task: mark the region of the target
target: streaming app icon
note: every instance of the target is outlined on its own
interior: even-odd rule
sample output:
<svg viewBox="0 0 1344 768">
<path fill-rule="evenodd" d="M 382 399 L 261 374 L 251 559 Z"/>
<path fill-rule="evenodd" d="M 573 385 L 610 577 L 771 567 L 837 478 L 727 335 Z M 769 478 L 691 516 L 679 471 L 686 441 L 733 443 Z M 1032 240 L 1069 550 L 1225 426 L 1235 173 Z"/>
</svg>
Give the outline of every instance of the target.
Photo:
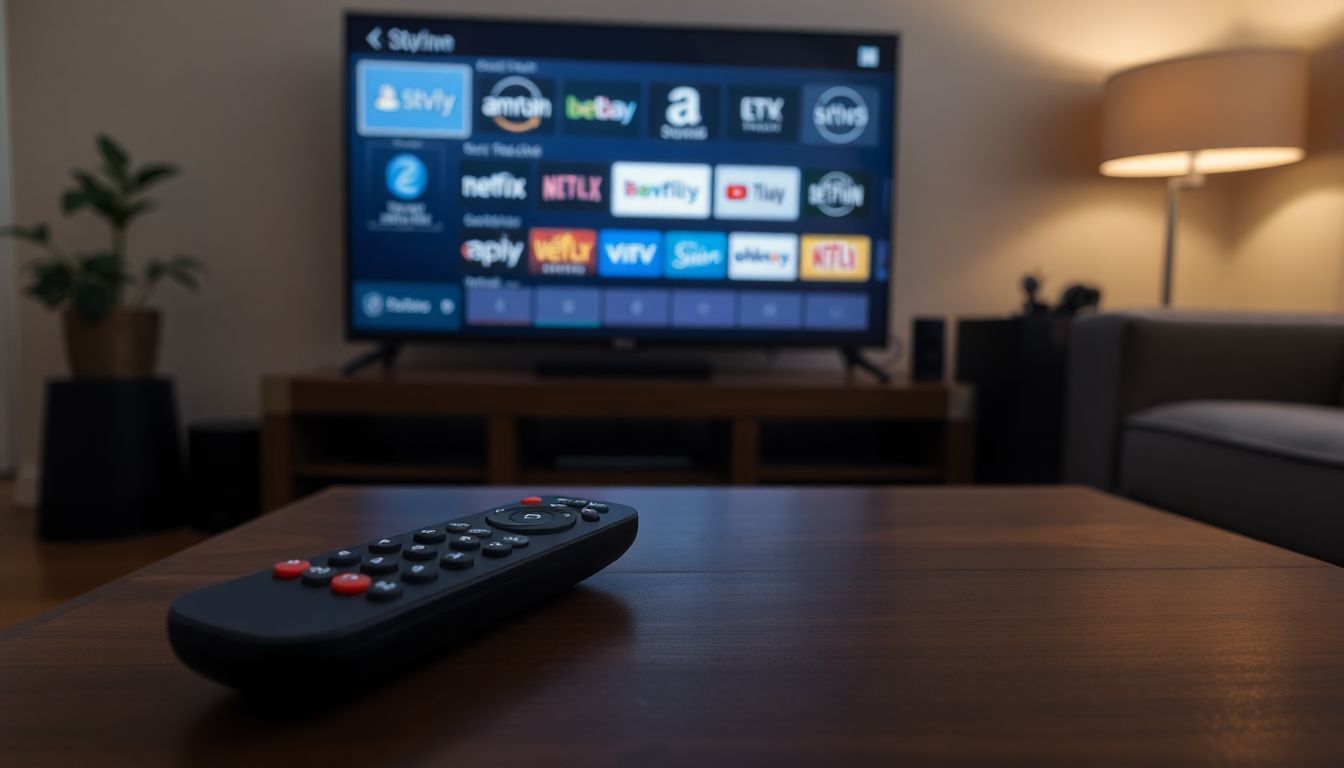
<svg viewBox="0 0 1344 768">
<path fill-rule="evenodd" d="M 732 232 L 728 240 L 728 276 L 734 280 L 791 281 L 798 277 L 798 237 L 790 233 Z"/>
<path fill-rule="evenodd" d="M 426 189 L 428 173 L 424 164 L 415 154 L 402 153 L 393 157 L 386 166 L 385 179 L 389 193 L 401 200 L 413 200 L 421 196 Z"/>
<path fill-rule="evenodd" d="M 736 315 L 736 292 L 727 290 L 677 290 L 672 292 L 672 323 L 674 327 L 697 328 L 728 328 L 733 326 Z"/>
<path fill-rule="evenodd" d="M 445 205 L 446 190 L 439 180 L 443 166 L 443 151 L 434 146 L 425 146 L 412 152 L 379 144 L 368 148 L 366 171 L 372 179 L 381 179 L 382 183 L 372 183 L 366 186 L 367 201 L 365 226 L 373 231 L 430 233 L 443 231 L 445 225 L 441 218 Z"/>
<path fill-rule="evenodd" d="M 534 275 L 581 277 L 593 274 L 595 270 L 596 231 L 587 229 L 533 228 L 529 232 L 530 249 L 529 272 Z"/>
<path fill-rule="evenodd" d="M 356 130 L 362 136 L 396 136 L 453 139 L 463 139 L 471 136 L 472 68 L 461 64 L 438 64 L 398 61 L 363 60 L 356 65 Z"/>
<path fill-rule="evenodd" d="M 608 194 L 606 166 L 586 164 L 559 164 L 543 163 L 540 169 L 538 199 L 540 208 L 544 210 L 591 211 L 603 211 L 606 207 Z"/>
<path fill-rule="evenodd" d="M 459 251 L 464 264 L 464 270 L 467 274 L 484 275 L 497 275 L 516 274 L 522 271 L 523 259 L 526 248 L 526 240 L 522 232 L 515 230 L 483 230 L 469 229 L 464 231 Z"/>
<path fill-rule="evenodd" d="M 658 289 L 632 288 L 608 288 L 603 291 L 603 324 L 608 326 L 623 327 L 664 327 L 670 323 L 670 296 L 667 291 Z"/>
<path fill-rule="evenodd" d="M 791 141 L 797 138 L 797 122 L 798 90 L 794 88 L 784 88 L 769 86 L 736 86 L 729 89 L 729 104 L 732 111 L 729 121 L 729 134 L 731 138 L 742 140 Z"/>
<path fill-rule="evenodd" d="M 727 236 L 720 232 L 702 232 L 668 231 L 664 240 L 664 273 L 666 277 L 682 279 L 724 279 L 727 274 Z"/>
<path fill-rule="evenodd" d="M 529 199 L 531 187 L 529 181 L 527 164 L 481 160 L 462 160 L 460 168 L 459 188 L 462 204 L 498 204 L 508 207 L 522 206 Z"/>
<path fill-rule="evenodd" d="M 799 218 L 799 192 L 801 173 L 797 167 L 775 166 L 719 165 L 715 167 L 715 193 L 714 218 L 732 220 L 767 220 L 790 221 Z"/>
<path fill-rule="evenodd" d="M 611 214 L 618 217 L 692 219 L 708 219 L 711 211 L 710 189 L 711 166 L 703 164 L 625 162 L 614 162 L 611 171 Z"/>
<path fill-rule="evenodd" d="M 806 295 L 804 322 L 805 327 L 810 330 L 843 331 L 860 331 L 869 328 L 868 305 L 868 295 L 861 293 L 818 292 Z"/>
<path fill-rule="evenodd" d="M 598 242 L 598 274 L 607 277 L 640 278 L 657 278 L 663 275 L 662 255 L 663 234 L 654 230 L 635 230 L 605 229 L 600 231 Z"/>
<path fill-rule="evenodd" d="M 566 285 L 539 287 L 535 289 L 535 325 L 542 327 L 597 327 L 599 323 L 600 307 L 600 292 L 598 288 Z"/>
<path fill-rule="evenodd" d="M 481 95 L 479 110 L 481 118 L 477 129 L 487 132 L 513 134 L 527 134 L 539 132 L 548 132 L 553 128 L 554 100 L 554 84 L 551 80 L 514 75 L 498 78 L 480 78 L 475 86 Z"/>
<path fill-rule="evenodd" d="M 663 140 L 676 141 L 704 141 L 714 138 L 718 129 L 718 114 L 719 88 L 713 85 L 672 83 L 674 84 L 654 84 L 651 91 L 653 108 L 650 113 L 651 134 Z"/>
<path fill-rule="evenodd" d="M 803 280 L 824 281 L 866 281 L 870 274 L 870 238 L 866 236 L 808 234 L 801 237 L 801 266 L 800 273 Z"/>
<path fill-rule="evenodd" d="M 867 175 L 857 172 L 809 170 L 804 177 L 806 215 L 834 218 L 861 217 L 867 214 L 871 184 Z"/>
<path fill-rule="evenodd" d="M 576 135 L 617 136 L 634 136 L 638 134 L 638 124 L 635 118 L 639 108 L 640 85 L 636 83 L 625 83 L 568 81 L 563 106 L 565 133 Z"/>
<path fill-rule="evenodd" d="M 878 143 L 879 93 L 873 86 L 841 85 L 808 85 L 803 87 L 803 103 L 807 113 L 803 123 L 803 142 L 810 144 L 823 144 L 857 146 L 874 146 Z"/>
</svg>

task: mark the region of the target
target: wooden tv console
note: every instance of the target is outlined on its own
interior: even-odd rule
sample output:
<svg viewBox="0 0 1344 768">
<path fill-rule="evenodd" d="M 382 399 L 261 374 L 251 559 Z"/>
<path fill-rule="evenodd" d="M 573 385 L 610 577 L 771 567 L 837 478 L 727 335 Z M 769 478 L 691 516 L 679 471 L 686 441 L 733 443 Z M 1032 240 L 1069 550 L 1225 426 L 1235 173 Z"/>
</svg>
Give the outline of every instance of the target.
<svg viewBox="0 0 1344 768">
<path fill-rule="evenodd" d="M 706 380 L 587 378 L 540 378 L 532 373 L 375 371 L 351 377 L 326 372 L 265 378 L 262 385 L 264 505 L 271 510 L 326 485 L 342 483 L 489 483 L 555 487 L 602 484 L 683 484 L 968 482 L 972 463 L 968 392 L 956 385 L 902 383 L 882 385 L 843 375 L 778 374 L 716 377 Z"/>
</svg>

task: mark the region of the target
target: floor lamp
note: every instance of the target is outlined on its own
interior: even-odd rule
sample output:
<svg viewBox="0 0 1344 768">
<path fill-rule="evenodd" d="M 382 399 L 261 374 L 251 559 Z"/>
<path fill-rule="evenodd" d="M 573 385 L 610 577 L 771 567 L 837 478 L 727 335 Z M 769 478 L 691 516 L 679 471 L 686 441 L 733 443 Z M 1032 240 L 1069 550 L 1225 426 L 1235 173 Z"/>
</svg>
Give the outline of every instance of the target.
<svg viewBox="0 0 1344 768">
<path fill-rule="evenodd" d="M 1166 221 L 1161 305 L 1170 307 L 1175 243 L 1181 190 L 1202 187 L 1205 174 L 1257 169 L 1297 162 L 1305 155 L 1307 87 L 1307 60 L 1302 52 L 1278 49 L 1241 49 L 1161 61 L 1118 72 L 1104 83 L 1102 175 L 1118 177 L 1158 177 L 1167 178 Z"/>
</svg>

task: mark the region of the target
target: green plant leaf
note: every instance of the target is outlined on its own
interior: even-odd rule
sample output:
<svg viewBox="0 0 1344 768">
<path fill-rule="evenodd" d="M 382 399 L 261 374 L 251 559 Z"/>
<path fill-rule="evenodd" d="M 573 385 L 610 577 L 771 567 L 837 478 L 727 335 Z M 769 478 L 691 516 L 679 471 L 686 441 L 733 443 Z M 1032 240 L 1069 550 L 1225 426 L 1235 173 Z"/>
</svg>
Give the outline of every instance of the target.
<svg viewBox="0 0 1344 768">
<path fill-rule="evenodd" d="M 29 227 L 14 225 L 0 227 L 0 237 L 11 237 L 41 245 L 49 243 L 49 228 L 44 222 Z"/>
<path fill-rule="evenodd" d="M 95 280 L 108 283 L 114 286 L 118 286 L 129 281 L 130 277 L 121 258 L 113 254 L 102 252 L 79 257 L 78 262 L 82 280 Z"/>
<path fill-rule="evenodd" d="M 169 279 L 192 291 L 198 290 L 200 284 L 199 277 L 206 271 L 204 266 L 199 260 L 187 255 L 177 255 L 167 260 L 152 259 L 148 262 L 145 269 L 144 279 L 146 286 L 145 294 L 163 279 Z"/>
<path fill-rule="evenodd" d="M 104 281 L 94 280 L 81 280 L 75 283 L 71 298 L 72 309 L 85 320 L 89 322 L 96 322 L 103 318 L 116 304 L 118 292 L 116 285 Z"/>
<path fill-rule="evenodd" d="M 176 175 L 180 172 L 176 166 L 168 163 L 151 163 L 140 167 L 135 176 L 132 189 L 139 191 L 156 182 Z"/>
<path fill-rule="evenodd" d="M 106 173 L 124 189 L 127 185 L 128 179 L 128 167 L 129 157 L 127 153 L 116 141 L 106 134 L 100 134 L 96 140 L 98 150 L 103 160 Z"/>
<path fill-rule="evenodd" d="M 125 202 L 119 193 L 86 171 L 76 170 L 71 173 L 79 185 L 79 191 L 83 193 L 90 205 L 107 219 L 115 228 L 120 229 L 124 227 L 126 221 Z"/>
<path fill-rule="evenodd" d="M 148 200 L 141 200 L 130 204 L 123 209 L 123 222 L 128 223 L 134 218 L 146 212 L 155 208 L 155 202 Z"/>
<path fill-rule="evenodd" d="M 72 189 L 67 190 L 62 194 L 61 203 L 62 213 L 68 215 L 74 213 L 86 205 L 89 201 L 87 195 L 80 189 Z"/>
<path fill-rule="evenodd" d="M 30 263 L 28 268 L 32 275 L 32 282 L 25 288 L 25 292 L 50 309 L 56 309 L 68 299 L 75 280 L 73 269 L 67 261 L 54 258 Z"/>
</svg>

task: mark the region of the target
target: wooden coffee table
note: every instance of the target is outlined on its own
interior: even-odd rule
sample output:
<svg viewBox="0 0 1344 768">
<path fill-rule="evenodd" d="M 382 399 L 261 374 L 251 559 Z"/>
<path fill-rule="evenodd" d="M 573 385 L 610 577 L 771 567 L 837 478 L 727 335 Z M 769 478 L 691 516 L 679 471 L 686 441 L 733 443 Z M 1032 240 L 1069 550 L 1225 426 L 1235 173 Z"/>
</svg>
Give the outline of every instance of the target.
<svg viewBox="0 0 1344 768">
<path fill-rule="evenodd" d="M 523 489 L 337 489 L 283 509 L 106 586 L 0 635 L 0 758 L 5 765 L 562 765 L 609 766 L 944 764 L 973 765 L 1327 765 L 1344 761 L 1344 569 L 1128 502 L 1078 488 L 858 489 L 560 489 L 556 492 L 627 501 L 642 510 L 640 538 L 622 560 L 565 596 L 460 646 L 441 660 L 359 697 L 336 678 L 319 690 L 297 690 L 257 707 L 177 664 L 165 640 L 164 615 L 170 600 L 189 589 L 298 556 L 471 512 L 522 494 Z"/>
</svg>

